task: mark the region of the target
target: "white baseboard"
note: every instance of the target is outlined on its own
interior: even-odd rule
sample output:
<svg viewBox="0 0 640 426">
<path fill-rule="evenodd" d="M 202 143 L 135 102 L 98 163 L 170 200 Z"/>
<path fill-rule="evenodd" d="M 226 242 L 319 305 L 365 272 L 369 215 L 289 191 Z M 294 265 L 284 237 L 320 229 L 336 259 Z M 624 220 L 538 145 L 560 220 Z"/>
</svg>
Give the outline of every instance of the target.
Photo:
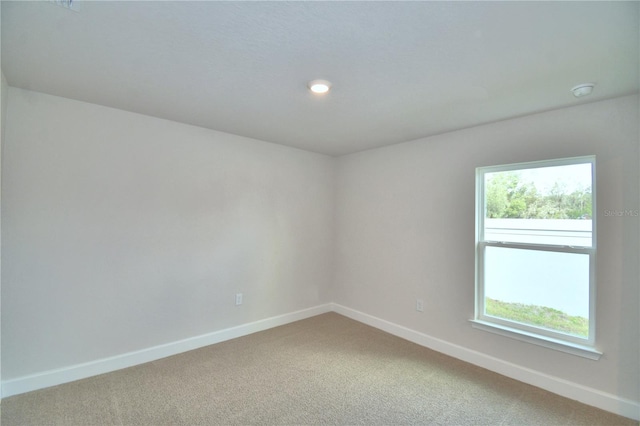
<svg viewBox="0 0 640 426">
<path fill-rule="evenodd" d="M 145 349 L 68 367 L 44 372 L 5 381 L 1 385 L 1 394 L 2 398 L 49 387 L 141 364 L 232 339 L 268 329 L 331 311 L 330 305 L 326 304 L 253 322 L 182 340 Z"/>
<path fill-rule="evenodd" d="M 581 402 L 634 420 L 640 420 L 640 403 L 626 399 L 530 369 L 436 338 L 338 304 L 331 303 L 331 310 L 342 315 L 423 346 L 503 375 L 514 379 L 549 391 L 567 398 Z"/>
<path fill-rule="evenodd" d="M 1 382 L 1 394 L 2 398 L 90 377 L 145 363 L 279 326 L 332 311 L 420 345 L 520 381 L 616 414 L 636 420 L 640 420 L 640 403 L 625 399 L 514 364 L 416 331 L 335 303 L 330 303 L 206 334 L 121 355 L 5 381 Z"/>
</svg>

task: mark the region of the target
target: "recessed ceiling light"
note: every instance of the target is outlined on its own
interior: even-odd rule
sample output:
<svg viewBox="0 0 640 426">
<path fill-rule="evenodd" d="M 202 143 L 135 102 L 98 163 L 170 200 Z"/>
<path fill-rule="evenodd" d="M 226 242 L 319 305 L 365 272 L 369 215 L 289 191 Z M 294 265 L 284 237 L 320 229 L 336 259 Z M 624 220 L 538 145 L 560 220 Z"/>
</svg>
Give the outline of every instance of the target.
<svg viewBox="0 0 640 426">
<path fill-rule="evenodd" d="M 330 90 L 331 86 L 330 82 L 326 80 L 313 80 L 308 83 L 308 86 L 310 90 L 314 93 L 318 94 L 322 94 L 326 93 Z"/>
<path fill-rule="evenodd" d="M 595 85 L 594 83 L 588 83 L 586 84 L 581 84 L 576 86 L 571 89 L 571 92 L 573 92 L 574 96 L 578 98 L 581 97 L 586 96 L 591 94 Z"/>
</svg>

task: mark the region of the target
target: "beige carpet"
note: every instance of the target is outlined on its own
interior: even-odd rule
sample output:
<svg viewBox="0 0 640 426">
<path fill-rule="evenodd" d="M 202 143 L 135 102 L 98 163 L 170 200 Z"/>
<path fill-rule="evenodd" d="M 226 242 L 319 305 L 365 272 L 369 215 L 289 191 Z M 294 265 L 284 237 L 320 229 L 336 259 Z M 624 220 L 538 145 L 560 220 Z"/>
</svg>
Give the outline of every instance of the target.
<svg viewBox="0 0 640 426">
<path fill-rule="evenodd" d="M 278 424 L 387 425 L 410 424 L 435 425 L 632 425 L 636 422 L 561 397 L 440 354 L 338 315 L 330 313 L 132 368 L 5 399 L 1 407 L 2 425 L 149 425 Z"/>
</svg>

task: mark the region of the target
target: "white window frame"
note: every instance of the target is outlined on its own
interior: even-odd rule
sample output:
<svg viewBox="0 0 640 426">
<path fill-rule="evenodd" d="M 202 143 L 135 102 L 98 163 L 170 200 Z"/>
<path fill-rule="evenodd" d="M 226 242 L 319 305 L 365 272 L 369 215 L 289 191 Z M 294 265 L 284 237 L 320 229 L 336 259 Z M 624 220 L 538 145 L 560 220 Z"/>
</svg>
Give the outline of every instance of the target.
<svg viewBox="0 0 640 426">
<path fill-rule="evenodd" d="M 475 315 L 471 321 L 473 327 L 512 338 L 592 359 L 599 359 L 602 354 L 595 346 L 596 315 L 596 287 L 595 283 L 596 245 L 596 177 L 595 156 L 576 157 L 484 167 L 476 168 L 476 256 Z M 592 193 L 592 238 L 590 247 L 560 245 L 490 241 L 484 239 L 485 199 L 485 174 L 535 168 L 560 166 L 591 163 Z M 488 315 L 485 311 L 484 259 L 487 247 L 496 247 L 581 254 L 589 256 L 589 336 L 584 338 Z"/>
</svg>

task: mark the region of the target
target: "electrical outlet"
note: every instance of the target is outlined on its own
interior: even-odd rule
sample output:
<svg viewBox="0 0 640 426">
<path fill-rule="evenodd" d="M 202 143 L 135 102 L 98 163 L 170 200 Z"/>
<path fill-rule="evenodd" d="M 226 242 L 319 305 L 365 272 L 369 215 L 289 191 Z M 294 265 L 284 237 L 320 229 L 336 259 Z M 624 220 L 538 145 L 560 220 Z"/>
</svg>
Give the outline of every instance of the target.
<svg viewBox="0 0 640 426">
<path fill-rule="evenodd" d="M 235 305 L 237 306 L 242 304 L 243 302 L 243 294 L 241 293 L 237 293 L 235 296 Z"/>
<path fill-rule="evenodd" d="M 417 299 L 416 302 L 416 311 L 421 312 L 425 311 L 424 310 L 424 303 L 422 299 Z"/>
</svg>

